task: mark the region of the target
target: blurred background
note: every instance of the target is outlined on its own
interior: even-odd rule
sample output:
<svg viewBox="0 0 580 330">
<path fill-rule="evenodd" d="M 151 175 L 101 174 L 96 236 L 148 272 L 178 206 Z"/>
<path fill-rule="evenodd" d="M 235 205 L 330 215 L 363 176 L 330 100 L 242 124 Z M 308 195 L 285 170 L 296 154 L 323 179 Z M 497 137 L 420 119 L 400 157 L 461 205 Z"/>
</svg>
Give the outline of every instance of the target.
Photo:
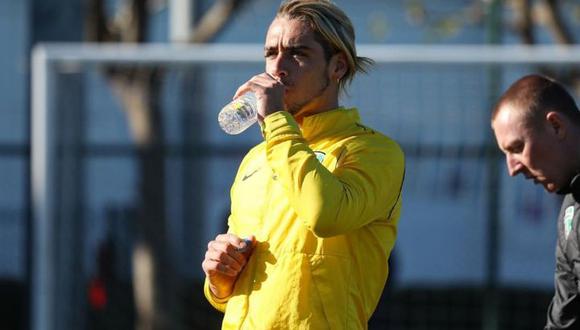
<svg viewBox="0 0 580 330">
<path fill-rule="evenodd" d="M 1 329 L 217 329 L 222 318 L 203 298 L 201 261 L 208 241 L 225 230 L 229 207 L 229 188 L 244 153 L 262 140 L 257 126 L 237 136 L 228 136 L 217 127 L 217 113 L 243 81 L 264 70 L 261 57 L 263 38 L 280 1 L 269 0 L 0 0 L 0 41 L 5 45 L 0 53 L 0 287 Z M 578 100 L 580 61 L 563 63 L 554 52 L 553 61 L 522 61 L 515 53 L 501 61 L 468 61 L 475 54 L 452 46 L 469 45 L 573 45 L 580 36 L 580 0 L 548 0 L 336 0 L 354 22 L 359 48 L 380 58 L 369 75 L 359 76 L 341 101 L 344 106 L 359 106 L 363 122 L 399 141 L 407 156 L 407 167 L 398 240 L 390 261 L 392 274 L 369 327 L 373 329 L 541 329 L 552 293 L 557 214 L 561 200 L 528 183 L 507 176 L 504 161 L 496 148 L 489 122 L 490 112 L 499 94 L 520 76 L 535 71 L 561 80 Z M 207 53 L 192 44 L 223 45 Z M 441 60 L 439 56 L 454 58 L 465 56 L 466 61 Z M 391 48 L 408 50 L 380 57 Z M 409 49 L 416 49 L 416 60 L 409 60 Z M 137 48 L 135 44 L 148 44 L 151 48 Z"/>
</svg>

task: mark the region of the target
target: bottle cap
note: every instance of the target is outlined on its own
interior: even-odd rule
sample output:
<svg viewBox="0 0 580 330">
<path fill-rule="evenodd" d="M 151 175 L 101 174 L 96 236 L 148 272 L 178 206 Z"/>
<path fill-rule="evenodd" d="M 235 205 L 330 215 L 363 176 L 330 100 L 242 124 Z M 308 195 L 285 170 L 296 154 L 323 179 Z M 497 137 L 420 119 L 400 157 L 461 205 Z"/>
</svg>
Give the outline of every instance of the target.
<svg viewBox="0 0 580 330">
<path fill-rule="evenodd" d="M 245 240 L 244 238 L 245 245 L 244 247 L 238 248 L 236 250 L 237 252 L 244 253 L 248 251 L 251 248 L 252 244 L 252 240 L 247 238 Z"/>
</svg>

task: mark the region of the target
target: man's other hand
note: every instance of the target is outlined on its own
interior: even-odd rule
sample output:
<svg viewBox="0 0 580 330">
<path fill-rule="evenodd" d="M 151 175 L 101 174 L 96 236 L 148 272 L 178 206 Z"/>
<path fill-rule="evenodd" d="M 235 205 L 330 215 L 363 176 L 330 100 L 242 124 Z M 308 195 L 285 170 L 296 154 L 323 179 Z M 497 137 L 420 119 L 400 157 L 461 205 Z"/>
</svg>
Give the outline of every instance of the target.
<svg viewBox="0 0 580 330">
<path fill-rule="evenodd" d="M 247 241 L 233 234 L 220 234 L 214 240 L 209 242 L 205 257 L 202 263 L 202 267 L 209 282 L 210 289 L 215 297 L 219 299 L 229 297 L 232 293 L 235 282 L 246 263 L 252 251 L 255 239 L 252 235 Z"/>
</svg>

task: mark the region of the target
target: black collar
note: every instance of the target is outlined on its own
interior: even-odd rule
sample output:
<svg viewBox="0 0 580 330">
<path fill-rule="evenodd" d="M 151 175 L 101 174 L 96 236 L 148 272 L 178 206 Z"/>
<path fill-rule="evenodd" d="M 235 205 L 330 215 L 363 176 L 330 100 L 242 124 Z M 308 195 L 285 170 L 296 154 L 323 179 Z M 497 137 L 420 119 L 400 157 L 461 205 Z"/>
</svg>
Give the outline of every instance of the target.
<svg viewBox="0 0 580 330">
<path fill-rule="evenodd" d="M 556 193 L 560 194 L 569 194 L 571 193 L 576 201 L 580 203 L 580 174 L 576 174 L 571 180 L 568 186 L 565 187 L 561 189 Z"/>
</svg>

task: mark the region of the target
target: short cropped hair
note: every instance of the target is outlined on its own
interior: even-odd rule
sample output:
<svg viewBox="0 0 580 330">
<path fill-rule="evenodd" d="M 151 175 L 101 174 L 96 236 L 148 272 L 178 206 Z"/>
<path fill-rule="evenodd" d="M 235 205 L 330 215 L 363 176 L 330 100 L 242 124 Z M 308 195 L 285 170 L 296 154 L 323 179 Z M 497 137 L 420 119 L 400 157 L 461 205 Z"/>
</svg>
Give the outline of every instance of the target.
<svg viewBox="0 0 580 330">
<path fill-rule="evenodd" d="M 539 125 L 546 114 L 550 111 L 561 113 L 577 124 L 580 124 L 580 113 L 574 99 L 559 82 L 553 79 L 548 77 L 536 74 L 531 74 L 521 78 L 511 85 L 507 90 L 500 98 L 492 113 L 492 122 L 505 105 L 509 105 L 521 112 L 524 116 L 524 120 L 533 125 Z"/>
<path fill-rule="evenodd" d="M 346 58 L 348 66 L 347 71 L 343 77 L 339 80 L 339 90 L 344 90 L 346 86 L 351 83 L 356 73 L 361 72 L 366 73 L 368 69 L 374 62 L 369 58 L 357 56 L 355 42 L 355 34 L 353 26 L 350 20 L 343 11 L 330 1 L 326 0 L 288 0 L 281 4 L 277 13 L 276 17 L 285 17 L 304 21 L 314 30 L 317 40 L 323 47 L 327 62 L 335 54 L 342 52 Z"/>
</svg>

